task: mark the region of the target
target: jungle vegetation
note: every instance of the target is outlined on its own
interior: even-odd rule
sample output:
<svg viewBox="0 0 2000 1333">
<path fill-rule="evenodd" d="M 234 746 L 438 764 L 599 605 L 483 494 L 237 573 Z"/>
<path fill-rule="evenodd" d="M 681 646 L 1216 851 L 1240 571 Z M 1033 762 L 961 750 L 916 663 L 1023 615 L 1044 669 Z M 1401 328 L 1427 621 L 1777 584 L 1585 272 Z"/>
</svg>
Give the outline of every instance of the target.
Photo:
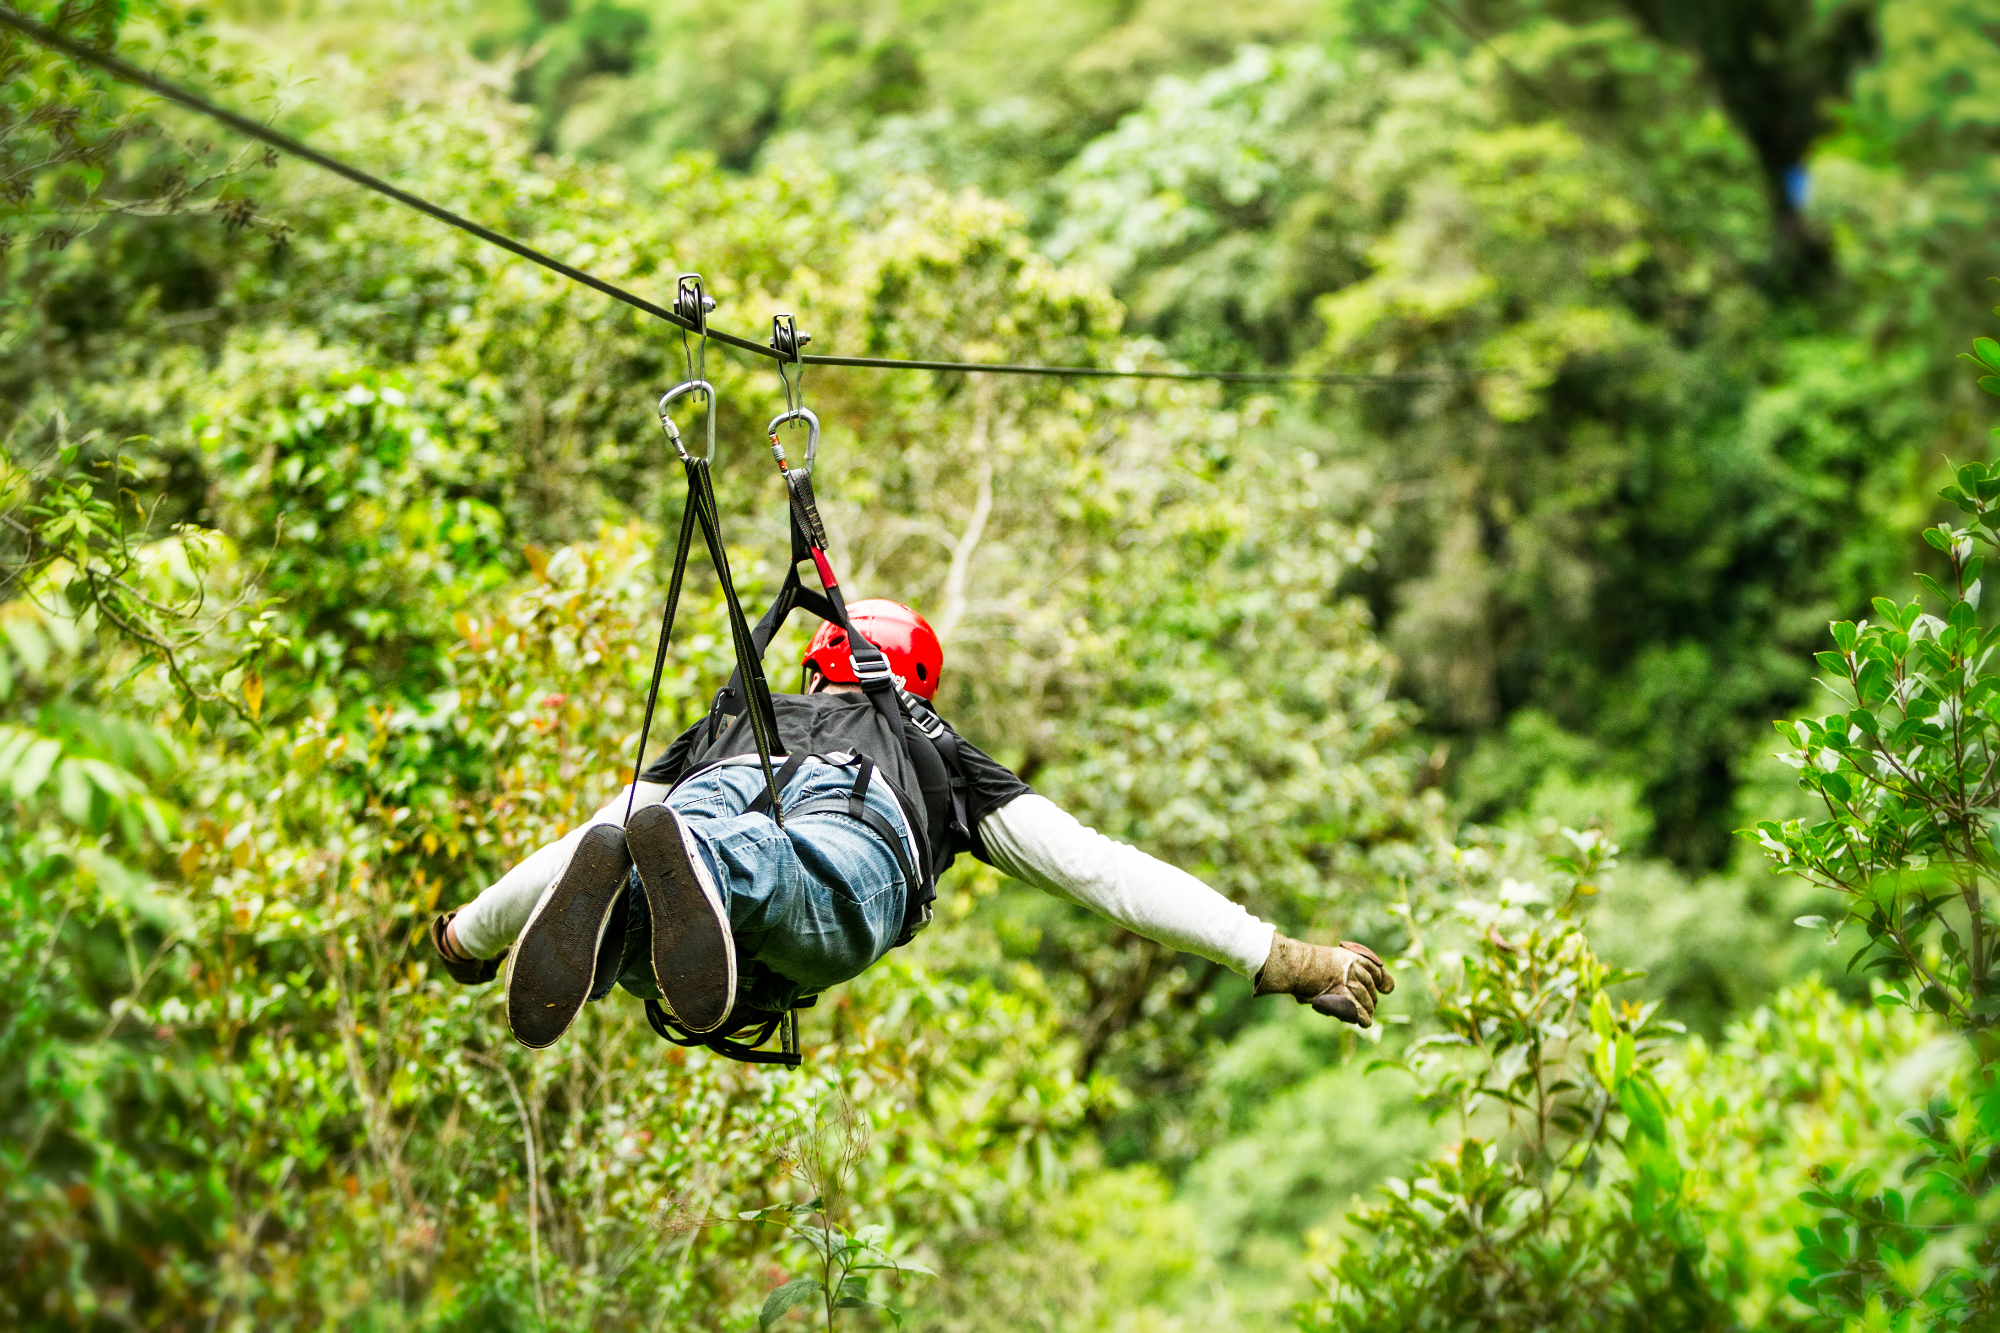
<svg viewBox="0 0 2000 1333">
<path fill-rule="evenodd" d="M 1404 981 L 1364 1038 L 968 862 L 946 883 L 938 925 L 804 1016 L 805 1068 L 772 1072 L 662 1045 L 617 995 L 546 1053 L 511 1043 L 492 988 L 458 989 L 430 961 L 424 928 L 615 791 L 634 745 L 681 488 L 651 405 L 688 368 L 682 339 L 655 321 L 0 30 L 0 881 L 0 1324 L 28 1329 L 372 1329 L 1479 1330 L 1990 1329 L 2000 1325 L 2000 1024 L 1995 629 L 1980 596 L 2000 517 L 1991 435 L 2000 388 L 2000 23 L 1979 0 L 1279 0 L 1248 7 L 1161 0 L 443 0 L 47 0 L 16 6 L 571 262 L 657 298 L 698 270 L 736 333 L 792 310 L 818 351 L 877 356 L 1353 373 L 1355 383 L 1258 385 L 809 370 L 804 395 L 827 426 L 818 488 L 851 593 L 913 601 L 947 639 L 946 716 L 1079 818 L 1189 869 L 1299 937 L 1375 942 Z M 735 572 L 754 603 L 782 578 L 783 498 L 760 433 L 785 396 L 768 364 L 708 349 L 721 406 L 717 484 Z M 731 662 L 721 605 L 699 565 L 663 695 L 668 727 L 698 715 Z"/>
</svg>

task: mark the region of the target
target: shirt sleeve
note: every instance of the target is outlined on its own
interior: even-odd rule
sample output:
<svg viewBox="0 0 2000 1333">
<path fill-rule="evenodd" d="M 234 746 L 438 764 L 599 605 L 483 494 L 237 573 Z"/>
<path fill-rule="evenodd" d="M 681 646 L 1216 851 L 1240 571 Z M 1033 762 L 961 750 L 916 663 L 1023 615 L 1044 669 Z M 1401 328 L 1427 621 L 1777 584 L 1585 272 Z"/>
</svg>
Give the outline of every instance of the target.
<svg viewBox="0 0 2000 1333">
<path fill-rule="evenodd" d="M 452 921 L 458 948 L 477 959 L 496 956 L 512 944 L 544 894 L 559 879 L 588 828 L 601 824 L 624 827 L 629 785 L 584 823 L 558 840 L 539 848 L 457 913 Z M 668 789 L 664 784 L 641 781 L 638 785 L 637 804 L 650 804 L 663 800 Z"/>
<path fill-rule="evenodd" d="M 1021 793 L 984 815 L 977 828 L 991 863 L 1008 875 L 1091 910 L 1148 939 L 1228 966 L 1247 977 L 1254 977 L 1267 959 L 1275 929 L 1190 874 L 1092 829 L 1024 786 Z"/>
</svg>

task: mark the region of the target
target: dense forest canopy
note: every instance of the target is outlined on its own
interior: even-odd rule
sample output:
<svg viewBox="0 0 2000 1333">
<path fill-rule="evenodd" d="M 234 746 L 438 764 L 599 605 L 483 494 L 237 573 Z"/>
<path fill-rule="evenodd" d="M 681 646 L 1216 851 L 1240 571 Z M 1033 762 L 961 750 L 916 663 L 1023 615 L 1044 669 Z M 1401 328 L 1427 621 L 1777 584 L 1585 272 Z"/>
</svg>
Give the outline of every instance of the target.
<svg viewBox="0 0 2000 1333">
<path fill-rule="evenodd" d="M 1366 1040 L 967 860 L 945 883 L 940 925 L 805 1016 L 806 1069 L 773 1073 L 661 1046 L 619 996 L 542 1054 L 508 1041 L 491 993 L 444 981 L 423 929 L 615 791 L 635 740 L 680 489 L 652 402 L 687 371 L 682 338 L 658 322 L 3 31 L 0 770 L 9 836 L 0 857 L 0 1318 L 26 1327 L 747 1328 L 835 1233 L 894 1263 L 848 1291 L 927 1329 L 1987 1328 L 1996 1308 L 1994 956 L 1980 565 L 2000 480 L 1988 472 L 2000 203 L 2000 26 L 1977 0 L 1139 3 L 459 0 L 444 4 L 136 1 L 23 8 L 482 222 L 655 299 L 698 270 L 735 333 L 793 310 L 817 353 L 1350 374 L 1352 382 L 1264 384 L 1012 378 L 811 368 L 803 392 L 827 427 L 819 492 L 851 592 L 915 602 L 946 640 L 945 714 L 1085 822 L 1182 866 L 1301 938 L 1375 941 L 1406 979 Z M 770 366 L 712 346 L 724 531 L 753 604 L 782 577 L 783 499 L 761 432 L 786 395 Z M 731 661 L 720 601 L 700 571 L 663 692 L 667 728 L 698 716 Z M 781 685 L 804 640 L 796 624 L 769 656 Z"/>
<path fill-rule="evenodd" d="M 1741 765 L 1769 715 L 1805 701 L 1804 648 L 1822 623 L 1905 570 L 1930 473 L 1970 402 L 1932 330 L 1978 320 L 1994 71 L 1990 39 L 1973 7 L 1778 3 L 1749 5 L 1515 4 L 1080 5 L 626 6 L 610 3 L 493 8 L 474 48 L 518 59 L 513 91 L 534 107 L 540 145 L 652 174 L 689 149 L 739 169 L 806 159 L 828 165 L 857 204 L 905 173 L 1007 199 L 1051 256 L 1104 274 L 1140 331 L 1192 365 L 1443 371 L 1460 377 L 1433 391 L 1335 392 L 1304 410 L 1361 476 L 1348 515 L 1384 538 L 1347 586 L 1366 597 L 1482 817 L 1521 803 L 1550 766 L 1637 784 L 1655 850 L 1695 869 L 1727 860 Z M 1509 728 L 1547 720 L 1568 741 L 1505 773 Z"/>
</svg>

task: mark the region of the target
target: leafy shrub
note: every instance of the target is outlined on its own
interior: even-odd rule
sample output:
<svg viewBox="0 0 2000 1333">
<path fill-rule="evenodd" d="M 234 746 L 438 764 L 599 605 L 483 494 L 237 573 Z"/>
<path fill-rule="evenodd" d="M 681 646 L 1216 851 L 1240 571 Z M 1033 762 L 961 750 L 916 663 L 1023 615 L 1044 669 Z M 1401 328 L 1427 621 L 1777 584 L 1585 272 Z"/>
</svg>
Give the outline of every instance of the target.
<svg viewBox="0 0 2000 1333">
<path fill-rule="evenodd" d="M 1842 895 L 1846 913 L 1832 929 L 1858 924 L 1867 938 L 1850 962 L 1881 974 L 1886 983 L 1876 1002 L 1930 1012 L 1965 1036 L 1973 1067 L 1910 1117 L 1923 1148 L 1902 1171 L 1915 1190 L 1877 1189 L 1873 1174 L 1827 1168 L 1825 1182 L 1806 1197 L 1829 1212 L 1814 1230 L 1802 1230 L 1804 1276 L 1796 1291 L 1828 1317 L 1868 1327 L 1979 1329 L 2000 1319 L 2000 1056 L 2000 904 L 1993 891 L 2000 860 L 1992 805 L 2000 783 L 2000 676 L 1992 662 L 2000 631 L 1983 625 L 1979 613 L 1987 551 L 2000 545 L 2000 465 L 1970 462 L 1942 493 L 1970 522 L 1929 527 L 1923 537 L 1942 557 L 1944 576 L 1918 575 L 1935 608 L 1876 598 L 1877 621 L 1833 624 L 1834 651 L 1818 655 L 1844 711 L 1784 726 L 1801 787 L 1823 803 L 1826 819 L 1760 823 L 1756 833 L 1778 867 Z M 1975 346 L 1981 388 L 2000 396 L 2000 344 L 1982 337 Z M 1829 926 L 1816 916 L 1799 924 Z"/>
<path fill-rule="evenodd" d="M 1453 1116 L 1460 1135 L 1446 1150 L 1351 1217 L 1364 1239 L 1335 1256 L 1326 1273 L 1324 1298 L 1300 1319 L 1306 1333 L 1356 1333 L 1364 1329 L 1607 1329 L 1625 1326 L 1642 1310 L 1653 1328 L 1713 1328 L 1726 1279 L 1705 1248 L 1704 1219 L 1689 1196 L 1687 1156 L 1656 1073 L 1673 1029 L 1656 1018 L 1657 1004 L 1616 1004 L 1607 989 L 1626 979 L 1596 958 L 1572 909 L 1595 892 L 1617 849 L 1598 833 L 1568 834 L 1574 850 L 1555 860 L 1556 878 L 1548 885 L 1506 880 L 1492 899 L 1467 895 L 1443 907 L 1409 911 L 1415 938 L 1406 958 L 1428 981 L 1437 1030 L 1386 1062 L 1411 1073 L 1436 1117 Z"/>
<path fill-rule="evenodd" d="M 1577 899 L 1602 886 L 1622 894 L 1635 882 L 1616 870 L 1600 835 L 1573 835 L 1550 875 L 1519 878 L 1520 844 L 1476 842 L 1461 850 L 1456 900 L 1410 911 L 1418 936 L 1406 962 L 1425 978 L 1437 1029 L 1382 1064 L 1411 1073 L 1426 1106 L 1456 1130 L 1443 1151 L 1352 1212 L 1343 1236 L 1320 1239 L 1319 1298 L 1299 1312 L 1305 1333 L 1363 1330 L 1806 1329 L 1811 1315 L 1787 1291 L 1796 1272 L 1794 1228 L 1813 1222 L 1816 1210 L 1796 1196 L 1813 1184 L 1817 1163 L 1834 1153 L 1871 1170 L 1886 1169 L 1917 1144 L 1891 1111 L 1899 1087 L 1935 1076 L 1943 1032 L 1927 1014 L 1851 1007 L 1817 981 L 1799 984 L 1730 1027 L 1718 1043 L 1678 1038 L 1653 1005 L 1615 999 L 1607 991 L 1630 980 L 1596 958 L 1574 912 Z"/>
</svg>

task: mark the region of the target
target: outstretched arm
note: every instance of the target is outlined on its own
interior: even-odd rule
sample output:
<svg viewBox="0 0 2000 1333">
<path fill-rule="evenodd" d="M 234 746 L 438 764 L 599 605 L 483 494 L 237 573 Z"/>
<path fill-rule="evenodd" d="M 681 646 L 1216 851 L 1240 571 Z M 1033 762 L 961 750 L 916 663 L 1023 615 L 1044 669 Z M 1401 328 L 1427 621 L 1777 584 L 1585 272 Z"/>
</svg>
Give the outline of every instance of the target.
<svg viewBox="0 0 2000 1333">
<path fill-rule="evenodd" d="M 1364 1027 L 1371 1025 L 1377 994 L 1393 990 L 1393 980 L 1376 954 L 1360 945 L 1320 946 L 1293 941 L 1192 875 L 1087 827 L 1040 795 L 1025 792 L 986 814 L 979 822 L 979 836 L 993 864 L 1006 874 L 1087 908 L 1148 939 L 1223 964 L 1254 980 L 1256 994 L 1288 993 L 1321 1012 Z"/>
<path fill-rule="evenodd" d="M 557 841 L 542 846 L 463 908 L 445 918 L 442 934 L 448 958 L 452 952 L 463 958 L 488 959 L 503 953 L 516 938 L 540 898 L 560 876 L 588 828 L 602 823 L 623 827 L 631 787 L 627 786 L 588 820 Z M 637 805 L 653 804 L 665 798 L 667 785 L 642 781 L 638 784 Z"/>
<path fill-rule="evenodd" d="M 979 823 L 979 836 L 995 866 L 1012 877 L 1087 908 L 1149 940 L 1229 966 L 1246 977 L 1254 977 L 1269 955 L 1275 929 L 1188 873 L 1088 827 L 1040 795 L 1027 792 L 986 815 Z"/>
</svg>

